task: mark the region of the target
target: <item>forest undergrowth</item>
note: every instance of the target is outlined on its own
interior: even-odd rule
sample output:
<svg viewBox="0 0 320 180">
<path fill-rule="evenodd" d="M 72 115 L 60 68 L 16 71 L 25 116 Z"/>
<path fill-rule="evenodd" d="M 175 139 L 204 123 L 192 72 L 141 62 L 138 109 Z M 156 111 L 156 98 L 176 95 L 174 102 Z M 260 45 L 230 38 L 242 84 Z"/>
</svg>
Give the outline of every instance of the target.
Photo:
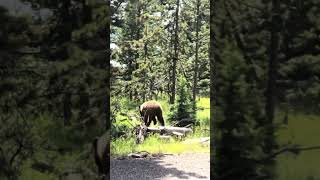
<svg viewBox="0 0 320 180">
<path fill-rule="evenodd" d="M 114 157 L 123 156 L 128 154 L 134 152 L 146 151 L 152 154 L 167 153 L 173 153 L 196 152 L 210 152 L 209 143 L 199 143 L 196 141 L 188 143 L 186 140 L 194 139 L 198 139 L 202 137 L 210 137 L 210 99 L 207 97 L 200 97 L 197 102 L 196 124 L 193 128 L 193 133 L 188 135 L 182 139 L 175 138 L 165 139 L 160 139 L 158 134 L 148 136 L 145 141 L 140 145 L 135 144 L 135 136 L 132 128 L 140 123 L 139 120 L 130 120 L 124 116 L 119 112 L 116 116 L 116 121 L 114 124 L 114 128 L 122 129 L 126 129 L 129 131 L 128 134 L 123 134 L 121 137 L 113 139 L 111 142 L 111 155 Z M 124 100 L 118 102 L 124 107 L 127 116 L 134 115 L 134 114 L 138 115 L 138 108 L 131 105 L 129 101 Z M 171 124 L 167 121 L 170 107 L 169 106 L 166 99 L 161 99 L 163 100 L 158 100 L 162 106 L 164 114 L 164 118 L 167 126 Z M 151 127 L 155 126 L 152 123 Z"/>
</svg>

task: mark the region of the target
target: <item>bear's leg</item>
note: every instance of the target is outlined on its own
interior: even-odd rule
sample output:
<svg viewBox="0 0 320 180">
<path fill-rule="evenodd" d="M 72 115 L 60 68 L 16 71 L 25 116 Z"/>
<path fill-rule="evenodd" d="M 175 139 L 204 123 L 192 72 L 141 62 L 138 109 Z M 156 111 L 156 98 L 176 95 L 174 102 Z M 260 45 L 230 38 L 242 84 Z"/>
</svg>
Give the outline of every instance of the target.
<svg viewBox="0 0 320 180">
<path fill-rule="evenodd" d="M 147 120 L 146 126 L 149 127 L 151 123 L 151 117 L 150 116 L 146 116 L 148 117 Z"/>
<path fill-rule="evenodd" d="M 160 111 L 157 116 L 158 121 L 159 121 L 161 126 L 165 126 L 164 120 L 162 114 L 162 112 Z"/>
<path fill-rule="evenodd" d="M 144 123 L 147 127 L 148 125 L 148 117 L 145 113 L 144 118 Z"/>
<path fill-rule="evenodd" d="M 156 116 L 151 116 L 151 120 L 149 120 L 154 122 L 154 125 L 156 125 L 157 121 L 156 120 Z"/>
</svg>

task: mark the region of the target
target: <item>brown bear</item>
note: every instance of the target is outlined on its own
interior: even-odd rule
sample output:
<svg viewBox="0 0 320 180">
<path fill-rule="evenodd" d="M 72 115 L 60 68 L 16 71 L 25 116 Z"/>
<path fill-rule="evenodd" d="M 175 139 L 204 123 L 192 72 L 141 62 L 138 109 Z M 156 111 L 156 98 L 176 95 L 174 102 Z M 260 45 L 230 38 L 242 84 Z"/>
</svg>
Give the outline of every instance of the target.
<svg viewBox="0 0 320 180">
<path fill-rule="evenodd" d="M 148 101 L 143 103 L 143 104 L 139 106 L 139 108 L 140 114 L 142 119 L 143 117 L 144 122 L 147 127 L 151 124 L 151 121 L 155 122 L 154 123 L 155 126 L 157 122 L 156 120 L 156 116 L 161 126 L 165 126 L 165 125 L 162 113 L 162 108 L 160 104 L 156 101 L 151 100 L 153 101 Z"/>
</svg>

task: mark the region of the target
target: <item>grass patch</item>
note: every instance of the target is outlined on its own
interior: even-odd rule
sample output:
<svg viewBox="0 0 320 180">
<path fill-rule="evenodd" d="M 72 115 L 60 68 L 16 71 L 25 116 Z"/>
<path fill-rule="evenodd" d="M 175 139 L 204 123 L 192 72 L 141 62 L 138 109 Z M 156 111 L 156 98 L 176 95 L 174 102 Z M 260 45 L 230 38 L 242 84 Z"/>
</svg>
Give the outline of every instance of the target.
<svg viewBox="0 0 320 180">
<path fill-rule="evenodd" d="M 191 134 L 187 137 L 189 138 L 193 138 L 206 137 L 210 137 L 210 130 L 209 126 L 204 126 L 200 125 L 202 126 L 196 126 L 193 130 L 193 134 Z"/>
<path fill-rule="evenodd" d="M 117 138 L 119 139 L 112 140 L 111 145 L 111 156 L 122 156 L 128 154 L 132 152 L 135 152 L 135 139 L 133 138 Z"/>
<path fill-rule="evenodd" d="M 300 113 L 294 112 L 296 113 L 290 113 L 289 116 L 288 127 L 282 128 L 278 130 L 276 134 L 278 141 L 280 145 L 291 143 L 294 144 L 298 144 L 304 146 L 311 146 L 320 145 L 319 136 L 320 138 L 320 117 L 316 115 Z M 319 165 L 320 161 L 320 150 L 314 150 L 310 151 L 301 152 L 298 156 L 288 153 L 278 156 L 277 161 L 277 172 L 279 180 L 320 180 L 320 169 Z M 283 115 L 279 114 L 278 121 Z"/>
<path fill-rule="evenodd" d="M 142 144 L 136 145 L 135 143 L 135 139 L 133 138 L 123 138 L 115 139 L 111 144 L 111 156 L 114 157 L 124 156 L 128 154 L 133 152 L 146 151 L 153 154 L 164 153 L 171 153 L 176 154 L 188 152 L 204 152 L 209 153 L 210 149 L 209 145 L 205 146 L 199 143 L 185 144 L 181 141 L 176 140 L 172 139 L 168 140 L 164 140 L 159 138 L 158 135 L 150 135 Z"/>
<path fill-rule="evenodd" d="M 196 114 L 196 118 L 200 123 L 200 127 L 210 127 L 210 98 L 206 97 L 202 97 L 197 100 L 197 108 L 201 110 L 197 110 Z"/>
<path fill-rule="evenodd" d="M 153 135 L 153 136 L 148 137 L 143 144 L 138 145 L 137 150 L 140 151 L 146 151 L 152 153 L 175 153 L 194 152 L 210 152 L 209 146 L 204 146 L 199 143 L 188 144 L 184 144 L 183 142 L 176 140 L 172 139 L 168 140 L 159 139 L 157 135 Z"/>
</svg>

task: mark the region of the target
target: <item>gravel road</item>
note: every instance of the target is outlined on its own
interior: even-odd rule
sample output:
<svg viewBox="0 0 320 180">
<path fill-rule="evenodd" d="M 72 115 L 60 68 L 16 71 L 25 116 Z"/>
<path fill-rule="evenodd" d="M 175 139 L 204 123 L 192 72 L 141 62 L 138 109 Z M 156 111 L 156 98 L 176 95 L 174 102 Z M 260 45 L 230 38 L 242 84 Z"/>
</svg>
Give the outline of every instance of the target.
<svg viewBox="0 0 320 180">
<path fill-rule="evenodd" d="M 113 180 L 177 180 L 182 179 L 201 180 L 210 179 L 210 153 L 183 153 L 185 154 L 169 155 L 162 155 L 158 157 L 154 157 L 141 159 L 127 159 L 121 160 L 115 159 L 111 159 L 111 172 L 110 179 Z"/>
</svg>

